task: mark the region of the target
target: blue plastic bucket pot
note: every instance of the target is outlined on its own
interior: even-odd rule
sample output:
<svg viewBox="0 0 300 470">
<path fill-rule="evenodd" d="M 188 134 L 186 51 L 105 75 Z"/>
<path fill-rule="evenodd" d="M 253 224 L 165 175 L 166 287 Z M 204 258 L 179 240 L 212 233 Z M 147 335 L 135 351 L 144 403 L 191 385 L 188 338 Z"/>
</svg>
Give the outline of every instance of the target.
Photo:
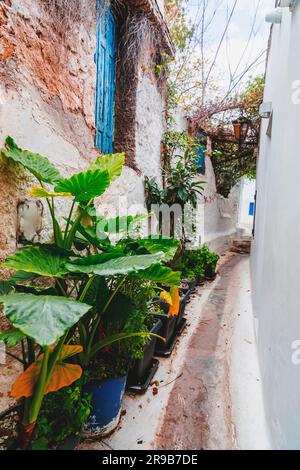
<svg viewBox="0 0 300 470">
<path fill-rule="evenodd" d="M 91 394 L 91 403 L 92 407 L 90 416 L 84 430 L 84 436 L 89 437 L 103 436 L 112 432 L 117 426 L 119 422 L 123 397 L 124 395 L 127 376 L 119 378 L 96 382 L 92 382 L 84 387 L 84 392 Z"/>
</svg>

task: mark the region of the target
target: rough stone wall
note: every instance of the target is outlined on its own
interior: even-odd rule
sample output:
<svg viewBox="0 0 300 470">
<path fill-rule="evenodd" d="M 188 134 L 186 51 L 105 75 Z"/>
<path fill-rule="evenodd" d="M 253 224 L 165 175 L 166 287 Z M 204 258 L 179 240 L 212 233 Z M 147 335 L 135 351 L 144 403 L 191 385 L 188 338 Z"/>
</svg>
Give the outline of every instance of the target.
<svg viewBox="0 0 300 470">
<path fill-rule="evenodd" d="M 20 146 L 45 155 L 58 165 L 63 174 L 70 175 L 75 171 L 84 168 L 93 154 L 94 130 L 94 107 L 95 67 L 93 61 L 93 52 L 95 48 L 95 18 L 92 12 L 84 24 L 74 25 L 74 30 L 65 35 L 57 29 L 52 19 L 47 13 L 41 0 L 29 1 L 3 0 L 0 5 L 1 36 L 0 41 L 0 142 L 2 147 L 6 135 L 11 135 Z M 27 173 L 18 168 L 12 163 L 0 161 L 0 184 L 1 188 L 0 209 L 0 260 L 16 248 L 17 210 L 20 203 L 28 198 L 27 189 L 33 182 Z M 42 236 L 49 237 L 51 230 L 47 216 L 43 225 Z"/>
<path fill-rule="evenodd" d="M 45 103 L 53 105 L 53 101 L 59 101 L 64 113 L 72 112 L 81 114 L 88 128 L 94 130 L 94 98 L 95 68 L 91 51 L 95 50 L 95 39 L 96 17 L 92 8 L 85 18 L 85 24 L 74 24 L 71 31 L 65 31 L 62 24 L 57 25 L 54 19 L 48 14 L 45 6 L 47 2 L 41 0 L 29 1 L 5 0 L 0 4 L 1 32 L 1 75 L 6 88 L 23 88 L 28 82 L 36 87 Z M 82 145 L 82 140 L 77 143 Z"/>
<path fill-rule="evenodd" d="M 140 69 L 137 91 L 136 124 L 136 163 L 142 174 L 152 177 L 155 176 L 158 182 L 162 183 L 161 161 L 161 144 L 165 128 L 164 101 L 159 90 L 158 90 L 156 77 L 148 73 L 143 66 Z"/>
</svg>

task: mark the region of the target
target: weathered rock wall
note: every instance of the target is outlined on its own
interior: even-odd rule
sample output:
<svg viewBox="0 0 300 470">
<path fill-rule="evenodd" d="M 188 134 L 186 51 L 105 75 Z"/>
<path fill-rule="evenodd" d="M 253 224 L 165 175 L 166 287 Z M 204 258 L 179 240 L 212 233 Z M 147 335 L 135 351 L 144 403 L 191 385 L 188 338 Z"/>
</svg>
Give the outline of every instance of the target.
<svg viewBox="0 0 300 470">
<path fill-rule="evenodd" d="M 0 45 L 0 147 L 4 144 L 5 137 L 10 134 L 21 147 L 45 155 L 58 166 L 64 175 L 69 176 L 76 171 L 86 168 L 90 160 L 97 155 L 94 145 L 94 96 L 96 81 L 94 58 L 96 43 L 96 16 L 92 8 L 86 9 L 84 17 L 70 26 L 50 15 L 46 7 L 49 2 L 42 0 L 3 0 L 0 4 L 0 22 L 1 26 Z M 134 120 L 137 170 L 125 166 L 122 177 L 115 182 L 100 202 L 102 210 L 110 215 L 119 204 L 119 197 L 124 195 L 121 206 L 124 212 L 135 204 L 144 207 L 144 197 L 143 178 L 144 174 L 160 176 L 160 142 L 164 127 L 163 94 L 159 91 L 157 81 L 144 69 L 154 52 L 145 50 L 138 67 L 136 109 Z M 33 183 L 31 178 L 14 164 L 0 160 L 0 260 L 16 249 L 18 224 L 18 207 L 24 201 L 30 201 L 27 190 Z M 50 239 L 51 233 L 47 207 L 45 205 L 42 229 L 39 235 L 42 240 Z M 58 202 L 60 213 L 66 212 L 65 201 Z"/>
</svg>

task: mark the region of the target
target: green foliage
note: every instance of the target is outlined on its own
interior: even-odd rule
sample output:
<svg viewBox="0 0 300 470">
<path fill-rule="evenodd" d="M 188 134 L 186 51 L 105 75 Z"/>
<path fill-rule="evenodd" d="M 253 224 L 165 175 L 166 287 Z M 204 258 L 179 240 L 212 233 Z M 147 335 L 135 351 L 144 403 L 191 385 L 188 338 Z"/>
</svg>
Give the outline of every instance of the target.
<svg viewBox="0 0 300 470">
<path fill-rule="evenodd" d="M 249 80 L 245 89 L 241 94 L 237 101 L 240 107 L 243 111 L 243 116 L 251 121 L 251 126 L 247 140 L 240 147 L 237 142 L 229 141 L 225 139 L 217 139 L 213 140 L 213 147 L 212 162 L 215 174 L 218 193 L 227 198 L 232 188 L 239 182 L 242 177 L 247 177 L 254 180 L 256 176 L 256 170 L 258 149 L 258 145 L 261 119 L 259 113 L 259 108 L 263 100 L 264 86 L 265 82 L 263 77 L 259 76 Z M 232 116 L 230 112 L 226 121 L 226 114 L 223 120 L 221 130 L 232 126 Z"/>
<path fill-rule="evenodd" d="M 54 184 L 60 181 L 61 177 L 59 172 L 53 164 L 46 158 L 38 154 L 35 154 L 26 150 L 22 150 L 17 146 L 15 142 L 11 137 L 7 137 L 6 142 L 6 146 L 1 152 L 6 158 L 11 159 L 20 164 L 25 168 L 32 174 L 40 181 L 47 183 Z"/>
<path fill-rule="evenodd" d="M 140 223 L 144 216 L 129 217 L 107 220 L 97 215 L 94 205 L 94 198 L 102 195 L 112 181 L 120 175 L 125 158 L 123 154 L 100 156 L 85 173 L 79 173 L 62 180 L 58 172 L 46 158 L 19 149 L 9 137 L 3 154 L 26 167 L 38 180 L 41 185 L 30 191 L 32 197 L 41 197 L 46 199 L 53 225 L 54 242 L 50 245 L 34 245 L 15 253 L 5 261 L 4 266 L 16 270 L 9 280 L 0 284 L 0 303 L 13 328 L 1 336 L 8 346 L 12 347 L 22 340 L 21 358 L 13 356 L 23 364 L 25 370 L 39 359 L 38 369 L 36 364 L 29 372 L 37 370 L 38 377 L 33 377 L 33 396 L 30 389 L 22 390 L 24 377 L 16 383 L 15 392 L 17 396 L 29 396 L 25 402 L 22 424 L 24 431 L 21 445 L 24 449 L 28 448 L 36 421 L 40 425 L 33 448 L 44 448 L 49 434 L 56 432 L 57 440 L 63 439 L 75 427 L 74 423 L 58 429 L 49 419 L 47 409 L 39 420 L 38 419 L 47 388 L 56 370 L 59 388 L 66 384 L 60 364 L 65 345 L 74 345 L 76 352 L 73 361 L 78 361 L 85 370 L 108 371 L 111 376 L 128 370 L 131 359 L 142 355 L 143 347 L 149 339 L 149 328 L 145 322 L 147 315 L 147 302 L 157 282 L 173 285 L 179 285 L 180 274 L 161 264 L 172 259 L 179 244 L 169 239 L 150 240 L 129 238 L 129 226 Z M 60 406 L 69 413 L 67 421 L 76 417 L 77 407 L 80 414 L 78 418 L 78 430 L 87 416 L 87 401 L 81 410 L 77 390 L 69 388 L 54 396 L 53 400 L 61 398 Z M 63 228 L 57 220 L 54 198 L 70 196 L 72 203 Z M 123 232 L 123 225 L 127 226 L 120 242 L 110 241 L 109 233 Z M 97 227 L 100 222 L 104 225 L 105 238 L 98 238 Z M 54 190 L 45 189 L 42 182 L 55 185 Z M 82 369 L 76 364 L 76 378 Z M 113 353 L 109 359 L 108 348 Z M 58 414 L 57 423 L 62 418 Z"/>
<path fill-rule="evenodd" d="M 134 229 L 135 225 L 140 223 L 144 220 L 150 216 L 147 214 L 140 214 L 135 216 L 128 215 L 130 216 L 119 216 L 115 218 L 107 219 L 103 217 L 97 218 L 97 230 L 101 229 L 104 233 L 115 233 L 119 234 L 124 232 L 126 233 Z"/>
<path fill-rule="evenodd" d="M 0 295 L 7 295 L 13 291 L 14 289 L 10 282 L 6 281 L 0 281 Z"/>
<path fill-rule="evenodd" d="M 3 333 L 0 334 L 0 341 L 3 341 L 8 348 L 12 348 L 14 347 L 27 336 L 19 330 L 15 328 L 11 328 L 13 329 L 8 330 Z"/>
<path fill-rule="evenodd" d="M 156 264 L 143 271 L 139 274 L 139 278 L 146 280 L 163 284 L 167 286 L 173 286 L 175 287 L 179 285 L 181 276 L 181 273 L 174 271 L 167 267 L 159 265 L 161 264 Z"/>
<path fill-rule="evenodd" d="M 151 210 L 151 206 L 154 205 L 158 205 L 162 204 L 163 201 L 162 190 L 159 186 L 155 178 L 149 178 L 146 176 L 144 181 L 145 193 L 145 197 L 147 209 L 150 214 Z"/>
<path fill-rule="evenodd" d="M 107 171 L 110 177 L 110 181 L 114 181 L 116 179 L 121 175 L 123 166 L 125 162 L 125 156 L 123 153 L 117 154 L 100 155 L 90 166 L 90 170 L 94 171 L 99 170 L 102 172 Z"/>
<path fill-rule="evenodd" d="M 197 155 L 196 150 L 199 146 L 196 140 L 188 135 L 186 132 L 172 132 L 170 131 L 165 134 L 165 138 L 163 144 L 164 177 L 165 181 L 164 189 L 160 189 L 155 179 L 145 178 L 145 192 L 147 209 L 151 212 L 151 206 L 157 204 L 166 204 L 171 207 L 174 204 L 179 204 L 183 209 L 186 204 L 190 204 L 193 208 L 197 208 L 197 197 L 203 193 L 203 186 L 205 182 L 198 179 Z"/>
<path fill-rule="evenodd" d="M 79 173 L 72 176 L 71 178 L 65 179 L 59 182 L 55 189 L 56 192 L 63 192 L 72 194 L 75 198 L 75 202 L 87 202 L 94 198 L 102 195 L 106 190 L 110 184 L 110 180 L 108 171 L 101 171 L 99 170 L 91 171 L 90 170 L 84 173 Z"/>
<path fill-rule="evenodd" d="M 45 397 L 35 432 L 35 437 L 31 447 L 32 450 L 44 450 L 52 448 L 64 442 L 66 438 L 74 434 L 78 436 L 81 432 L 82 428 L 90 414 L 91 408 L 91 399 L 89 395 L 82 392 L 81 383 L 77 383 L 69 388 L 64 388 L 55 393 L 52 393 Z"/>
<path fill-rule="evenodd" d="M 185 250 L 180 257 L 171 263 L 172 269 L 180 270 L 182 273 L 182 278 L 187 279 L 194 279 L 198 277 L 203 278 L 205 275 L 205 270 L 208 266 L 212 266 L 215 270 L 216 264 L 220 257 L 215 253 L 210 251 L 208 247 L 204 245 L 200 249 L 196 250 Z"/>
<path fill-rule="evenodd" d="M 3 266 L 7 268 L 13 269 L 19 272 L 24 272 L 36 274 L 42 276 L 47 276 L 51 277 L 62 278 L 65 273 L 64 266 L 68 258 L 61 252 L 54 248 L 56 247 L 47 245 L 48 246 L 34 246 L 26 248 L 18 252 L 16 252 L 11 256 L 5 260 Z"/>
<path fill-rule="evenodd" d="M 19 329 L 23 333 L 30 338 L 34 339 L 40 346 L 48 346 L 52 345 L 70 328 L 79 321 L 82 316 L 86 314 L 91 307 L 90 306 L 67 298 L 52 296 L 40 296 L 29 294 L 16 293 L 6 296 L 0 296 L 0 303 L 3 304 L 5 314 L 15 328 Z"/>
<path fill-rule="evenodd" d="M 180 204 L 182 207 L 186 204 L 191 204 L 195 209 L 197 205 L 197 196 L 202 194 L 204 182 L 197 179 L 198 174 L 196 149 L 198 145 L 195 139 L 191 137 L 185 132 L 168 132 L 165 134 L 164 149 L 164 154 L 166 177 L 166 181 L 165 188 L 163 192 L 163 201 L 169 205 L 176 203 Z"/>
<path fill-rule="evenodd" d="M 149 255 L 130 256 L 122 257 L 115 258 L 100 264 L 91 264 L 84 267 L 84 272 L 101 276 L 111 276 L 126 275 L 143 271 L 152 265 L 157 263 L 164 258 L 164 254 L 162 252 Z M 68 263 L 65 267 L 74 273 L 74 264 Z M 81 267 L 77 264 L 76 267 L 79 272 Z M 91 262 L 91 256 L 87 261 L 87 262 Z"/>
<path fill-rule="evenodd" d="M 220 257 L 219 255 L 209 250 L 209 248 L 205 245 L 200 249 L 202 259 L 205 266 L 211 266 L 215 267 Z"/>
</svg>

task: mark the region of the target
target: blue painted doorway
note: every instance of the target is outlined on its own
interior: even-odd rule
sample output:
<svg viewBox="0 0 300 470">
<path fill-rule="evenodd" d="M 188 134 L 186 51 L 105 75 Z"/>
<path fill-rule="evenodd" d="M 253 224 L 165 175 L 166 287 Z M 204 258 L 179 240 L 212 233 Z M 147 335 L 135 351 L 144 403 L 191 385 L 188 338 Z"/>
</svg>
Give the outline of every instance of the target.
<svg viewBox="0 0 300 470">
<path fill-rule="evenodd" d="M 113 13 L 110 9 L 98 20 L 97 31 L 97 45 L 95 59 L 97 74 L 97 78 L 95 100 L 95 114 L 96 134 L 95 145 L 102 153 L 107 154 L 114 152 L 114 118 L 115 96 L 116 66 L 116 42 L 117 22 Z"/>
</svg>

